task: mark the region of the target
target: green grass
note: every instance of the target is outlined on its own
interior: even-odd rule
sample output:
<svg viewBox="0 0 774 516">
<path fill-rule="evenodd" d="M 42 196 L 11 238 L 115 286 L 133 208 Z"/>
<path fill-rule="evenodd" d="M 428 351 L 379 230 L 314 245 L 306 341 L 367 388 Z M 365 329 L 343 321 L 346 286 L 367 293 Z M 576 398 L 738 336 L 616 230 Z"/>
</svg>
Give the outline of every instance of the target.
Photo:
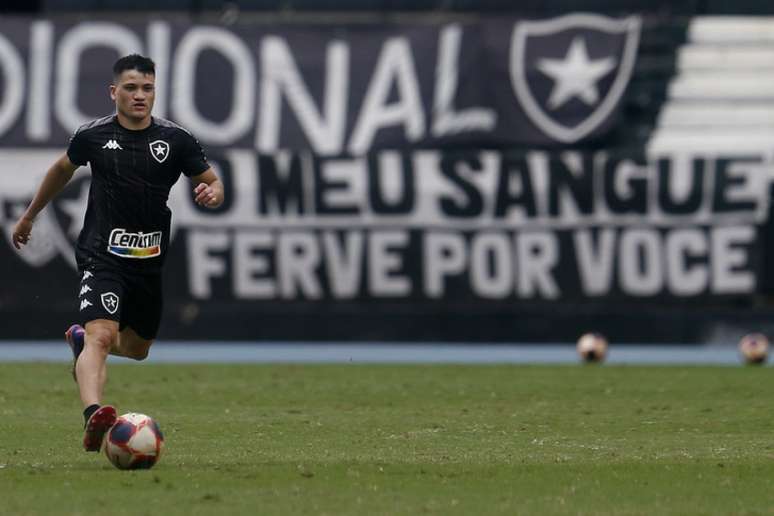
<svg viewBox="0 0 774 516">
<path fill-rule="evenodd" d="M 138 411 L 155 416 L 165 433 L 168 446 L 159 464 L 151 471 L 125 472 L 114 469 L 103 455 L 88 454 L 80 450 L 80 404 L 65 364 L 0 364 L 0 514 L 166 515 L 301 514 L 356 515 L 429 514 L 614 514 L 774 514 L 774 372 L 769 368 L 739 367 L 489 366 L 254 365 L 110 365 L 106 400 L 117 405 L 119 412 Z"/>
</svg>

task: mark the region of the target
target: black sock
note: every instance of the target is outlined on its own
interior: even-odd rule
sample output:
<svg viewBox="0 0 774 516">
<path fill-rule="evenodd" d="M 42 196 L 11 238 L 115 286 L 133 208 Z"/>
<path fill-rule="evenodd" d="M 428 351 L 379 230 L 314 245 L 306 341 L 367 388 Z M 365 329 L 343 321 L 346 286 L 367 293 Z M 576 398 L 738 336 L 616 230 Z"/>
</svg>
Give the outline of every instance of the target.
<svg viewBox="0 0 774 516">
<path fill-rule="evenodd" d="M 100 404 L 92 404 L 83 411 L 84 418 L 86 423 L 91 416 L 96 410 L 100 408 Z"/>
</svg>

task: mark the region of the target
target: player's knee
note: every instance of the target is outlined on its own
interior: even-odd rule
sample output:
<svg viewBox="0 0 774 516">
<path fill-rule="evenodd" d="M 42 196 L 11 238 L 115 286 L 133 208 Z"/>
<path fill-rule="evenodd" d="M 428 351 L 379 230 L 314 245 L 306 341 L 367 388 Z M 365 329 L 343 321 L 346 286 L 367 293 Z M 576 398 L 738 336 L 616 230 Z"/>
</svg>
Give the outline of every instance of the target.
<svg viewBox="0 0 774 516">
<path fill-rule="evenodd" d="M 88 346 L 93 346 L 106 355 L 109 353 L 115 336 L 108 328 L 96 328 L 87 331 L 85 344 Z"/>
</svg>

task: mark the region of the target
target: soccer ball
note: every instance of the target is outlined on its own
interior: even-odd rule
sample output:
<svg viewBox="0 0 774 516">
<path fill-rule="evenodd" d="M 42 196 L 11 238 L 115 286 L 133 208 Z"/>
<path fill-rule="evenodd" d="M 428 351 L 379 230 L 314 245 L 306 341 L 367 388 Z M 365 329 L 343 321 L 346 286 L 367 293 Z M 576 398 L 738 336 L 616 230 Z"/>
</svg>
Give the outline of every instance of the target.
<svg viewBox="0 0 774 516">
<path fill-rule="evenodd" d="M 739 351 L 744 361 L 750 364 L 760 364 L 766 361 L 768 354 L 769 346 L 769 342 L 766 336 L 760 333 L 751 333 L 742 337 L 739 342 Z"/>
<path fill-rule="evenodd" d="M 159 459 L 164 443 L 164 437 L 157 423 L 147 415 L 135 413 L 127 413 L 117 418 L 115 423 L 108 432 L 104 441 L 104 451 L 111 463 L 119 469 L 149 469 L 154 466 Z"/>
<path fill-rule="evenodd" d="M 608 343 L 605 337 L 598 333 L 585 333 L 578 339 L 576 349 L 581 359 L 586 362 L 603 362 L 607 354 Z"/>
</svg>

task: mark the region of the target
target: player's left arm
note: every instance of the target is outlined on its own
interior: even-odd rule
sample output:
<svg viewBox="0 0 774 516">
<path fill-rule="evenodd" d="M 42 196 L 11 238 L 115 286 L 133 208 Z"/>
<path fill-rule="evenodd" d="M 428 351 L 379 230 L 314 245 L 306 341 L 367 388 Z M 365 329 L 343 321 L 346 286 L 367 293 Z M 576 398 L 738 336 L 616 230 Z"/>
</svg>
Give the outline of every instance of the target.
<svg viewBox="0 0 774 516">
<path fill-rule="evenodd" d="M 200 205 L 210 208 L 217 208 L 224 202 L 224 189 L 222 183 L 211 167 L 200 174 L 189 177 L 195 186 L 194 188 L 195 202 Z"/>
</svg>

